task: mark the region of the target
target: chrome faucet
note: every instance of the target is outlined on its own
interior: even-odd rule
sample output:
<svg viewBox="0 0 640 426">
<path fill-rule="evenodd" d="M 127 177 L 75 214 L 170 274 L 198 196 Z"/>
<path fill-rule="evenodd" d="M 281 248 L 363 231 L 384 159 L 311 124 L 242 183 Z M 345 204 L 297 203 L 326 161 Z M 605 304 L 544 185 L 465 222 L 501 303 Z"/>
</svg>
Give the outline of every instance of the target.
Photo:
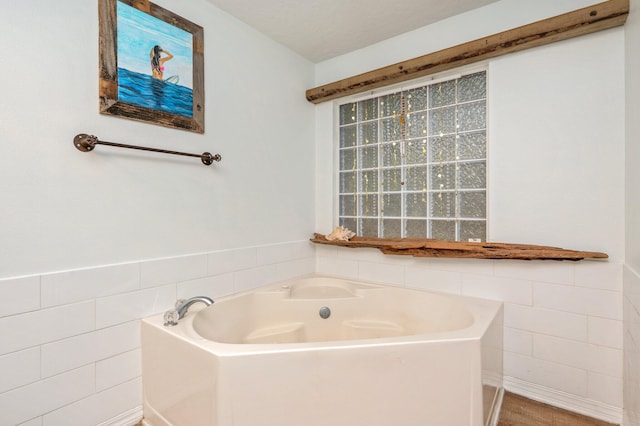
<svg viewBox="0 0 640 426">
<path fill-rule="evenodd" d="M 178 320 L 182 319 L 187 312 L 190 306 L 197 302 L 201 302 L 208 306 L 212 305 L 214 302 L 211 298 L 204 296 L 197 296 L 186 300 L 182 299 L 177 300 L 175 305 L 175 309 L 172 309 L 165 312 L 164 317 L 164 326 L 174 326 L 178 324 Z"/>
</svg>

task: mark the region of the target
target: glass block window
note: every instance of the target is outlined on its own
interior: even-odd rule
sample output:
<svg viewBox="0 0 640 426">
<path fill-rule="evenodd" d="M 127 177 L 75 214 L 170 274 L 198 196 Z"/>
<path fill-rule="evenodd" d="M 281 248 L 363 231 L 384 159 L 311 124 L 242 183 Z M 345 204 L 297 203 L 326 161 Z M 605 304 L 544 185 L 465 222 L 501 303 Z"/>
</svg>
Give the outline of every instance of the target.
<svg viewBox="0 0 640 426">
<path fill-rule="evenodd" d="M 486 70 L 464 76 L 339 105 L 339 223 L 362 236 L 390 238 L 409 237 L 464 241 L 486 241 L 486 149 L 487 143 Z"/>
</svg>

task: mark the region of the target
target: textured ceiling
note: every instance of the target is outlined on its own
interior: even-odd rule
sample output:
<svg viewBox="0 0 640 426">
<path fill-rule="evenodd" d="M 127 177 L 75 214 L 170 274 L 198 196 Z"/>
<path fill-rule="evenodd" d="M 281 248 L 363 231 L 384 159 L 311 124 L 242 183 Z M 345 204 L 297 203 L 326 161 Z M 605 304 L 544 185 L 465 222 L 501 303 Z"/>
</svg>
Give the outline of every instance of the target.
<svg viewBox="0 0 640 426">
<path fill-rule="evenodd" d="M 290 48 L 315 63 L 350 52 L 455 15 L 489 4 L 498 0 L 393 0 L 389 1 L 371 0 L 208 0 L 208 1 L 276 41 Z"/>
</svg>

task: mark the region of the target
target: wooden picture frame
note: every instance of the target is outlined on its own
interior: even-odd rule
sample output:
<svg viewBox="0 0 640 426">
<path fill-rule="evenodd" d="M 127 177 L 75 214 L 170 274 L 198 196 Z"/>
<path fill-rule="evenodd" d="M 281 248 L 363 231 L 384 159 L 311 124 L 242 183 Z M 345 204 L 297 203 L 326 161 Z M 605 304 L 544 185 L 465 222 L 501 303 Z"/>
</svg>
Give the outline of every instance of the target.
<svg viewBox="0 0 640 426">
<path fill-rule="evenodd" d="M 99 0 L 99 81 L 100 113 L 107 114 L 169 127 L 204 133 L 204 54 L 203 28 L 147 0 Z"/>
</svg>

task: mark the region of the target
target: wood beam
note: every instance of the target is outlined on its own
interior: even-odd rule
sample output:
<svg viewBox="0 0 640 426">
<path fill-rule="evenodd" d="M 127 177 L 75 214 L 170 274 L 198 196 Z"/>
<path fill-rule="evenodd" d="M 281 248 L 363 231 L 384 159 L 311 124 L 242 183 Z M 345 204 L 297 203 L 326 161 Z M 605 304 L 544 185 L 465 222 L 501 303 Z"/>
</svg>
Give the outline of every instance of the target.
<svg viewBox="0 0 640 426">
<path fill-rule="evenodd" d="M 629 0 L 611 0 L 597 4 L 479 39 L 361 74 L 311 89 L 306 91 L 307 100 L 315 104 L 393 84 L 429 75 L 495 57 L 591 33 L 624 25 L 629 12 Z"/>
</svg>

